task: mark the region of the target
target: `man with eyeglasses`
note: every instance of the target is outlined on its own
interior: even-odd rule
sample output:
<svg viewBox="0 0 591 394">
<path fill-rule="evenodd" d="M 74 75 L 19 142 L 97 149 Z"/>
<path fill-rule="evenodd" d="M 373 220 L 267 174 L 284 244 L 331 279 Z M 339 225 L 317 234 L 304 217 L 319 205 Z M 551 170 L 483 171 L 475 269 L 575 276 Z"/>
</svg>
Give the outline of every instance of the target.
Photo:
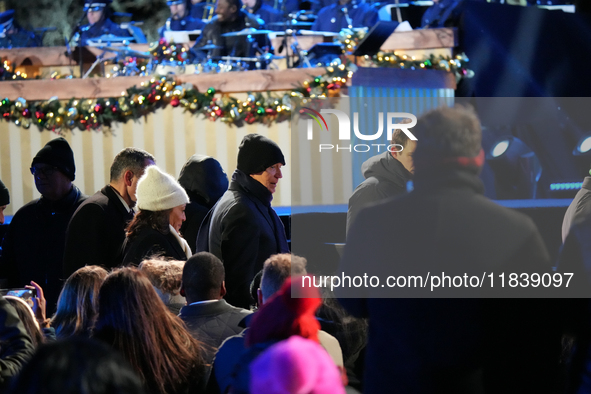
<svg viewBox="0 0 591 394">
<path fill-rule="evenodd" d="M 42 198 L 33 200 L 18 210 L 12 219 L 2 245 L 3 252 L 0 262 L 0 277 L 7 280 L 6 286 L 11 288 L 22 287 L 34 281 L 43 287 L 46 300 L 48 314 L 52 313 L 61 290 L 62 268 L 66 229 L 73 214 L 78 207 L 87 197 L 72 182 L 75 178 L 75 169 L 74 154 L 65 138 L 57 138 L 47 143 L 34 157 L 30 170 L 34 177 L 35 185 Z"/>
</svg>

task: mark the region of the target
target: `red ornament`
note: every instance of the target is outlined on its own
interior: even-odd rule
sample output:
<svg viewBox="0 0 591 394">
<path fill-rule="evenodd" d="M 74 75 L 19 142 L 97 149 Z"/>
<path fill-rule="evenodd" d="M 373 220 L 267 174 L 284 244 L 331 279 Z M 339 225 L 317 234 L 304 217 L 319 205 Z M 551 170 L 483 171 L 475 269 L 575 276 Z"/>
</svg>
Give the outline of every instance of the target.
<svg viewBox="0 0 591 394">
<path fill-rule="evenodd" d="M 245 121 L 249 124 L 251 124 L 255 122 L 256 121 L 256 117 L 251 113 L 248 113 L 246 117 L 245 116 Z"/>
<path fill-rule="evenodd" d="M 269 115 L 275 115 L 276 113 L 276 111 L 275 110 L 271 108 L 267 108 L 265 111 L 266 114 Z"/>
<path fill-rule="evenodd" d="M 97 113 L 103 113 L 103 109 L 102 105 L 98 104 L 96 104 L 94 108 L 94 111 Z"/>
<path fill-rule="evenodd" d="M 216 116 L 220 117 L 223 113 L 224 112 L 220 109 L 219 109 L 215 110 L 215 112 Z"/>
<path fill-rule="evenodd" d="M 111 107 L 111 111 L 114 113 L 118 112 L 117 111 L 117 107 L 116 105 L 112 105 Z"/>
<path fill-rule="evenodd" d="M 180 100 L 177 98 L 173 98 L 170 103 L 173 107 L 177 107 L 180 103 Z"/>
<path fill-rule="evenodd" d="M 7 118 L 11 115 L 10 114 L 9 112 L 5 112 L 4 114 L 3 112 L 3 117 L 6 118 Z"/>
<path fill-rule="evenodd" d="M 43 119 L 45 118 L 45 114 L 44 113 L 40 111 L 36 111 L 35 114 L 37 119 Z"/>
<path fill-rule="evenodd" d="M 22 115 L 27 118 L 30 116 L 30 111 L 29 109 L 25 109 L 22 111 Z"/>
</svg>

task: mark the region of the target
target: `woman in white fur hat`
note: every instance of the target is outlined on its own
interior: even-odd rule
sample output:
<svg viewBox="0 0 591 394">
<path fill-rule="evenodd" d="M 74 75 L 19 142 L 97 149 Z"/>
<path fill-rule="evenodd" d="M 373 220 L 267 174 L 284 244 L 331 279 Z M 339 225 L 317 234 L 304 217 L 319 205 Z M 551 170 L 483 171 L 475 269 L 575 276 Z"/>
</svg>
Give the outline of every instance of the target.
<svg viewBox="0 0 591 394">
<path fill-rule="evenodd" d="M 190 202 L 186 192 L 172 176 L 163 172 L 156 166 L 146 167 L 145 173 L 138 182 L 137 191 L 137 206 L 139 211 L 128 225 L 125 242 L 123 246 L 123 265 L 137 265 L 145 259 L 155 256 L 162 256 L 177 260 L 185 260 L 191 256 L 191 250 L 189 246 L 179 233 L 180 228 L 185 219 L 185 206 Z"/>
</svg>

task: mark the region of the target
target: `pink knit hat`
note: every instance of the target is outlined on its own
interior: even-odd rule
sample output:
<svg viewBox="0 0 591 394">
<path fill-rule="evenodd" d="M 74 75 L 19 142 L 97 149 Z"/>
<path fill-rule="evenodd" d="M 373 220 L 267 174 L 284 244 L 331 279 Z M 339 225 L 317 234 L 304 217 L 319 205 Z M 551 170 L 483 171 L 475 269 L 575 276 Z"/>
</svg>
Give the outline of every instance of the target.
<svg viewBox="0 0 591 394">
<path fill-rule="evenodd" d="M 311 340 L 295 335 L 270 347 L 254 360 L 250 366 L 250 393 L 279 394 L 344 394 L 345 390 L 341 378 L 339 370 L 322 346 Z"/>
</svg>

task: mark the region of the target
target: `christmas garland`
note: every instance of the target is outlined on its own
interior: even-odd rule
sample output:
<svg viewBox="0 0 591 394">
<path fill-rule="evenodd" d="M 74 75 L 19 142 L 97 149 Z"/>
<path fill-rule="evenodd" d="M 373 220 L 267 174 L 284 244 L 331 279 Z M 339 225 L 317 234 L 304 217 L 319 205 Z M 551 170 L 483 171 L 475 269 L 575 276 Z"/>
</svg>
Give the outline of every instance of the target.
<svg viewBox="0 0 591 394">
<path fill-rule="evenodd" d="M 103 126 L 110 126 L 116 122 L 126 122 L 131 119 L 138 119 L 168 105 L 181 108 L 196 115 L 201 115 L 211 120 L 218 120 L 238 126 L 259 122 L 267 125 L 289 119 L 291 115 L 291 98 L 333 96 L 346 83 L 352 72 L 343 65 L 336 67 L 330 67 L 326 73 L 281 96 L 270 93 L 249 93 L 247 99 L 242 101 L 230 96 L 223 95 L 217 98 L 215 89 L 209 88 L 206 93 L 201 93 L 190 84 L 178 84 L 172 76 L 154 77 L 138 86 L 127 89 L 126 93 L 120 97 L 92 99 L 71 99 L 63 102 L 55 98 L 46 101 L 28 101 L 22 98 L 13 101 L 6 98 L 0 101 L 0 116 L 5 120 L 27 129 L 34 125 L 40 130 L 48 130 L 56 132 L 75 129 L 86 130 L 98 129 Z"/>
<path fill-rule="evenodd" d="M 256 122 L 268 125 L 290 119 L 292 111 L 290 98 L 312 98 L 335 97 L 340 96 L 340 90 L 352 76 L 357 67 L 343 58 L 327 68 L 325 73 L 308 81 L 281 96 L 269 92 L 248 93 L 248 98 L 242 101 L 228 95 L 217 97 L 215 89 L 210 88 L 204 93 L 200 92 L 190 84 L 178 84 L 173 76 L 154 76 L 140 85 L 128 89 L 122 96 L 109 98 L 60 100 L 56 97 L 46 101 L 28 101 L 22 98 L 15 100 L 3 99 L 0 103 L 0 116 L 5 120 L 27 129 L 34 125 L 40 130 L 59 132 L 76 129 L 85 130 L 94 130 L 120 122 L 124 123 L 132 119 L 136 120 L 167 106 L 179 107 L 195 115 L 201 115 L 213 121 L 220 120 L 230 125 L 241 126 L 245 123 L 252 124 Z M 471 77 L 474 73 L 463 66 L 469 60 L 462 54 L 453 59 L 433 56 L 425 60 L 417 60 L 393 53 L 380 53 L 371 58 L 371 62 L 378 67 L 390 67 L 412 69 L 442 69 L 449 72 L 454 72 L 458 78 Z M 183 65 L 187 60 L 187 53 L 183 46 L 165 43 L 161 41 L 151 48 L 152 55 L 161 62 L 165 60 Z M 345 31 L 341 36 L 345 38 L 345 51 L 354 47 L 362 36 L 364 31 L 349 34 Z M 11 72 L 10 67 L 4 62 L 4 68 L 0 67 L 0 74 Z M 23 79 L 27 76 L 12 74 L 10 79 Z M 134 59 L 133 68 L 137 66 Z"/>
</svg>

